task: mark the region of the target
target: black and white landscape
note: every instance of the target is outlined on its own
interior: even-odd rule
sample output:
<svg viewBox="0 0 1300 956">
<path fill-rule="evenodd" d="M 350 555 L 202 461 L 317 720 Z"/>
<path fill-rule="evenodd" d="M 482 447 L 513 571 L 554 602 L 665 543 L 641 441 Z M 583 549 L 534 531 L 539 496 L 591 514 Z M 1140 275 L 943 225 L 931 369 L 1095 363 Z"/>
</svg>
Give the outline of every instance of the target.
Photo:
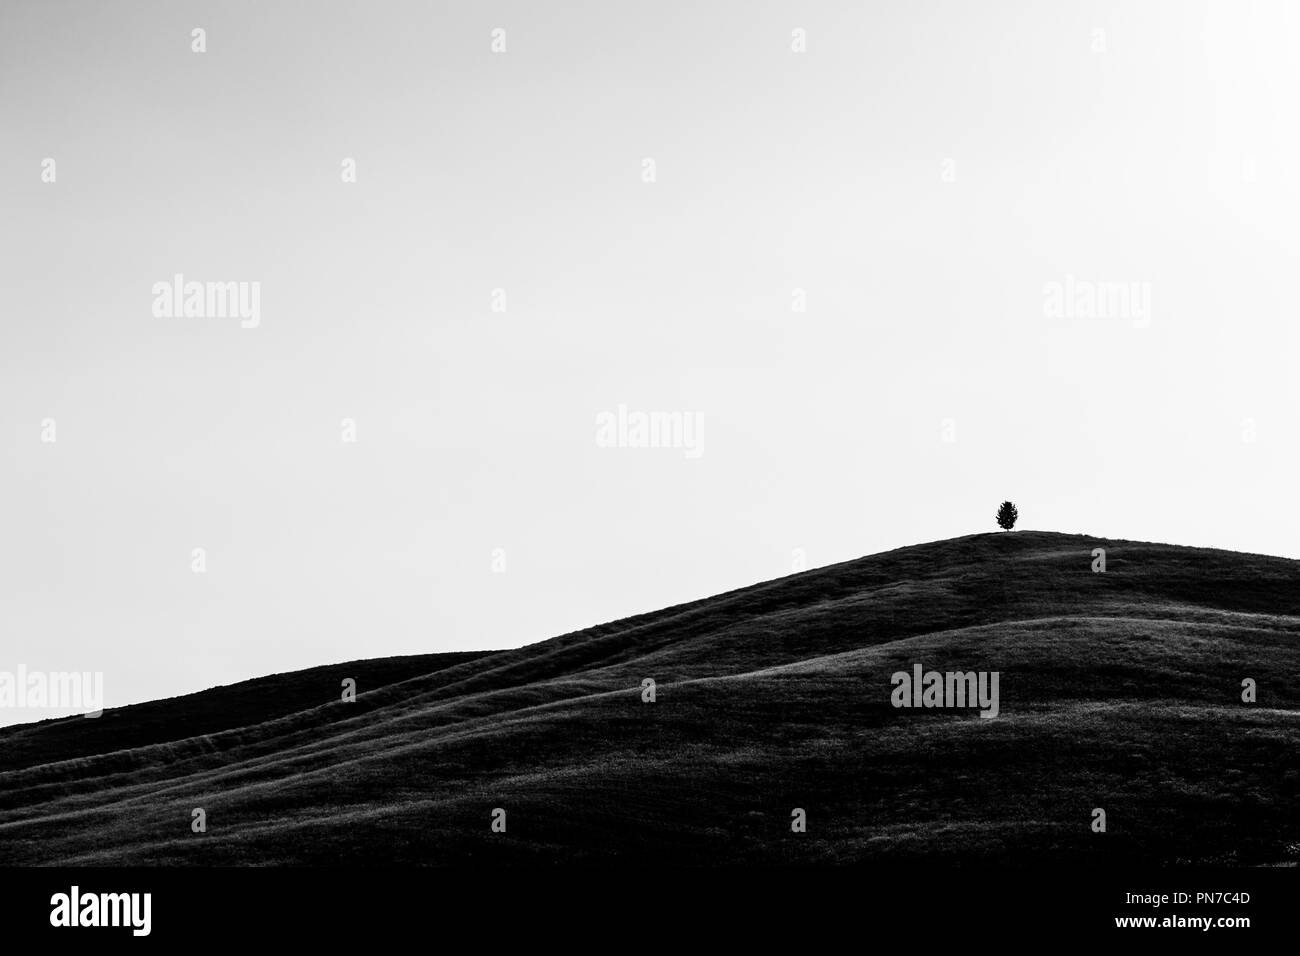
<svg viewBox="0 0 1300 956">
<path fill-rule="evenodd" d="M 161 938 L 186 912 L 177 895 L 345 909 L 324 892 L 427 892 L 451 913 L 459 868 L 560 873 L 521 894 L 530 900 L 588 868 L 844 872 L 843 863 L 901 894 L 900 867 L 919 866 L 932 895 L 876 903 L 924 926 L 961 899 L 1009 921 L 1036 912 L 1067 930 L 1137 915 L 1264 918 L 1281 897 L 1247 882 L 1300 874 L 1300 375 L 1300 176 L 1300 7 L 1283 0 L 916 0 L 614 0 L 6 2 L 0 11 L 0 920 L 12 884 L 42 889 L 38 917 L 57 931 L 100 927 L 96 892 L 152 888 Z M 294 882 L 334 866 L 357 870 L 333 888 Z M 992 873 L 1027 872 L 1019 911 Z"/>
<path fill-rule="evenodd" d="M 843 862 L 1289 864 L 1300 860 L 1299 761 L 1300 592 L 1295 561 L 1228 552 L 1025 531 L 976 535 L 886 552 L 505 651 L 365 660 L 274 676 L 78 719 L 10 729 L 0 736 L 4 862 L 83 864 L 443 864 L 476 862 L 839 863 Z M 894 674 L 928 671 L 997 673 L 997 713 L 985 719 L 977 706 L 896 706 Z M 349 678 L 359 691 L 355 704 L 327 698 Z M 1096 547 L 1105 549 L 1106 571 L 1092 571 Z M 1243 703 L 1243 681 L 1254 682 L 1259 698 Z M 207 832 L 191 832 L 195 809 L 203 812 Z"/>
</svg>

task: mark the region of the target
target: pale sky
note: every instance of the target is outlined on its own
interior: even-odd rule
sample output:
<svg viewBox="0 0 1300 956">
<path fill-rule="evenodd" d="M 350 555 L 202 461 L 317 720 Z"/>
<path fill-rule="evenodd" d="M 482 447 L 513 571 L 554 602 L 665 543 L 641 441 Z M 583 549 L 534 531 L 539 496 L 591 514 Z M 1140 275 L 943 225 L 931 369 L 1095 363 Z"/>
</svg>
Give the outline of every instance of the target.
<svg viewBox="0 0 1300 956">
<path fill-rule="evenodd" d="M 363 657 L 514 646 L 790 573 L 797 548 L 811 568 L 917 542 L 992 530 L 999 501 L 1016 501 L 1022 527 L 1300 556 L 1296 494 L 1300 116 L 1300 8 L 1285 3 L 781 2 L 170 3 L 6 0 L 0 21 L 0 669 L 103 671 L 107 706 L 170 696 L 260 675 Z M 178 273 L 197 281 L 260 283 L 260 320 L 154 316 L 152 286 Z M 699 416 L 701 449 L 599 447 L 596 416 L 619 408 Z M 1050 315 L 1046 289 L 1066 282 L 1146 289 L 1146 317 Z M 0 709 L 0 724 L 47 714 Z M 192 52 L 192 29 L 206 30 L 206 53 Z"/>
</svg>

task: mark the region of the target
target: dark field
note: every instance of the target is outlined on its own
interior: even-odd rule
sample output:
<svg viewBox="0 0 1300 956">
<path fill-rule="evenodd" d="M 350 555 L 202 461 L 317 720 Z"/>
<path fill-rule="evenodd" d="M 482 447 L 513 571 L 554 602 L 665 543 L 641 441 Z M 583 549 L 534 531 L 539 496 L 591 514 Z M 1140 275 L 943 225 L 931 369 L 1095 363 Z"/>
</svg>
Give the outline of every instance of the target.
<svg viewBox="0 0 1300 956">
<path fill-rule="evenodd" d="M 420 864 L 533 862 L 838 863 L 865 861 L 1295 864 L 1300 854 L 1300 562 L 1263 556 L 1035 532 L 979 535 L 911 547 L 808 572 L 509 651 L 380 660 L 319 668 L 80 718 L 0 730 L 0 864 Z M 895 709 L 889 676 L 916 663 L 927 669 L 1000 672 L 1000 715 L 988 721 L 972 710 Z M 353 705 L 339 702 L 341 678 L 356 677 L 360 696 Z M 1258 684 L 1258 702 L 1242 703 L 1241 681 L 1249 676 Z M 1093 547 L 1107 548 L 1107 573 L 1091 572 Z M 206 809 L 208 832 L 191 833 L 191 810 Z M 807 810 L 807 833 L 790 832 L 794 807 Z M 1094 807 L 1107 811 L 1107 833 L 1090 831 Z M 507 832 L 489 829 L 495 807 L 507 810 Z M 642 679 L 656 681 L 657 701 L 642 703 Z"/>
</svg>

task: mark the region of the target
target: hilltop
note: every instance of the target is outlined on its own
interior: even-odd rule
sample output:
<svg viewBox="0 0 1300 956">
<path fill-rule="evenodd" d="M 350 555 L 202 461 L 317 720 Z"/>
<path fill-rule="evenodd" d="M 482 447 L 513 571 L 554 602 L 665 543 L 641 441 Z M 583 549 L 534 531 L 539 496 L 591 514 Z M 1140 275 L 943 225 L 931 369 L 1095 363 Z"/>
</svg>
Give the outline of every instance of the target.
<svg viewBox="0 0 1300 956">
<path fill-rule="evenodd" d="M 1288 864 L 1300 858 L 1300 562 L 1268 556 L 1041 532 L 980 534 L 908 547 L 801 573 L 507 651 L 352 662 L 78 718 L 0 729 L 0 864 L 396 864 L 603 862 L 1219 862 Z M 1001 707 L 993 720 L 959 709 L 899 709 L 890 704 L 892 672 L 924 669 L 999 672 Z M 358 679 L 358 702 L 339 703 L 339 675 Z M 807 833 L 791 833 L 792 808 L 806 810 Z M 190 832 L 192 809 L 206 810 L 207 833 Z M 1106 809 L 1107 833 L 1091 832 L 1092 809 Z M 505 808 L 507 832 L 492 833 L 490 813 Z M 1256 681 L 1258 701 L 1242 703 L 1242 679 Z M 1106 573 L 1093 573 L 1093 548 L 1106 549 Z M 655 681 L 655 702 L 642 701 L 645 679 Z"/>
</svg>

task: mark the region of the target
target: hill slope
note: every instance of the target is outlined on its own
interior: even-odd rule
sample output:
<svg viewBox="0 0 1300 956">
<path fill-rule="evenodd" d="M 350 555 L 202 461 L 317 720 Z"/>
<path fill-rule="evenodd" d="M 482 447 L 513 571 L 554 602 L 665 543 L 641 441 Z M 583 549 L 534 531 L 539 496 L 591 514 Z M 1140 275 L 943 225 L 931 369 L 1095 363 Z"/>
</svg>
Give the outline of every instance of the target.
<svg viewBox="0 0 1300 956">
<path fill-rule="evenodd" d="M 305 700 L 338 701 L 338 669 L 280 676 L 299 689 L 293 706 L 267 709 L 255 680 L 231 699 L 226 719 L 195 729 L 192 697 L 106 712 L 98 721 L 71 720 L 0 730 L 0 863 L 369 864 L 548 862 L 1148 861 L 1290 863 L 1300 857 L 1300 562 L 1263 556 L 1036 532 L 972 536 L 911 547 L 826 567 L 508 651 L 408 666 L 373 661 L 357 702 L 305 706 Z M 890 675 L 919 664 L 927 670 L 998 671 L 1001 713 L 982 720 L 974 710 L 894 708 Z M 192 809 L 206 810 L 207 833 L 191 833 Z M 1095 546 L 1108 550 L 1105 574 L 1090 570 Z M 1258 703 L 1242 703 L 1240 682 L 1257 682 Z M 491 833 L 490 813 L 505 808 L 507 832 Z M 807 833 L 790 832 L 795 807 L 807 812 Z M 1091 832 L 1092 810 L 1106 810 L 1107 833 Z M 656 681 L 656 701 L 642 702 L 644 678 Z"/>
</svg>

